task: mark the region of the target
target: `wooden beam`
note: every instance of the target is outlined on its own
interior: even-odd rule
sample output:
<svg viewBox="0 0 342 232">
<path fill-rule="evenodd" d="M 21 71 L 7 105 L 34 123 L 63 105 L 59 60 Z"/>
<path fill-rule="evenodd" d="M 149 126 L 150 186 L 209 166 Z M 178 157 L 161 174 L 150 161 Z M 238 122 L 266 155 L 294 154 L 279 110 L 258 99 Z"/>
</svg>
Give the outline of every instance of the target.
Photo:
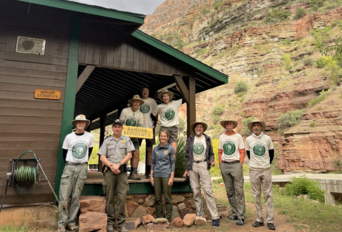
<svg viewBox="0 0 342 232">
<path fill-rule="evenodd" d="M 105 130 L 107 118 L 107 115 L 106 114 L 100 117 L 100 135 L 99 148 L 100 148 L 104 141 L 105 134 Z M 100 155 L 98 158 L 98 171 L 101 172 L 102 170 L 102 162 L 100 160 Z"/>
<path fill-rule="evenodd" d="M 192 123 L 196 121 L 196 88 L 195 77 L 191 76 L 189 77 L 188 88 L 188 94 L 189 102 L 187 102 L 187 135 L 188 137 L 194 133 L 190 128 L 191 123 Z"/>
<path fill-rule="evenodd" d="M 86 81 L 91 74 L 95 68 L 96 66 L 91 65 L 87 65 L 85 69 L 83 70 L 82 74 L 78 77 L 77 82 L 77 88 L 76 92 L 78 92 Z"/>
<path fill-rule="evenodd" d="M 189 104 L 189 91 L 181 75 L 175 75 L 173 76 L 177 86 L 182 95 L 184 100 Z"/>
<path fill-rule="evenodd" d="M 88 127 L 86 129 L 87 132 L 91 132 L 92 121 L 90 121 L 90 123 Z"/>
</svg>

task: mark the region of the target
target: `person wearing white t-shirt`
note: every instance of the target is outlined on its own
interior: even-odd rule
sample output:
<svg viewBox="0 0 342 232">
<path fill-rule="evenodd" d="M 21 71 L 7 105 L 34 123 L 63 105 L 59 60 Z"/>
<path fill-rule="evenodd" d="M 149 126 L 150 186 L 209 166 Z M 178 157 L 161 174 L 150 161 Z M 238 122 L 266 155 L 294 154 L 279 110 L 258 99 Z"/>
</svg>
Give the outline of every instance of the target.
<svg viewBox="0 0 342 232">
<path fill-rule="evenodd" d="M 72 121 L 72 125 L 76 128 L 75 132 L 68 134 L 64 140 L 62 148 L 63 148 L 63 158 L 66 163 L 61 179 L 59 195 L 59 208 L 58 231 L 61 232 L 66 232 L 66 227 L 72 231 L 78 231 L 78 226 L 76 226 L 76 220 L 80 205 L 79 198 L 84 185 L 88 170 L 88 159 L 91 154 L 94 143 L 94 136 L 90 133 L 84 130 L 90 125 L 90 121 L 86 119 L 85 115 L 79 115 Z M 68 202 L 71 195 L 71 205 L 68 213 Z"/>
<path fill-rule="evenodd" d="M 154 144 L 155 146 L 155 123 L 157 120 L 157 113 L 158 109 L 157 104 L 155 100 L 149 97 L 149 87 L 144 85 L 141 91 L 142 100 L 144 101 L 144 104 L 139 107 L 139 109 L 143 116 L 143 123 L 142 127 L 148 128 L 152 128 L 153 132 L 153 138 L 151 139 L 145 139 L 147 152 L 146 156 L 147 164 L 145 168 L 145 176 L 148 177 L 150 176 L 151 165 L 152 161 L 152 149 Z M 142 141 L 143 139 L 139 139 L 139 144 L 141 147 Z"/>
<path fill-rule="evenodd" d="M 243 141 L 242 136 L 234 131 L 238 124 L 238 122 L 234 120 L 229 119 L 220 122 L 221 126 L 226 129 L 226 132 L 220 135 L 219 140 L 219 152 L 220 168 L 222 176 L 224 181 L 228 199 L 231 206 L 232 211 L 232 215 L 227 219 L 232 220 L 236 220 L 236 225 L 243 225 L 245 218 L 245 197 L 243 188 L 244 182 L 243 171 L 242 167 L 244 162 L 245 147 Z"/>
<path fill-rule="evenodd" d="M 161 128 L 161 129 L 169 131 L 170 135 L 169 144 L 175 149 L 176 155 L 177 153 L 177 147 L 178 131 L 179 119 L 178 112 L 178 108 L 183 104 L 182 99 L 172 101 L 174 95 L 171 91 L 165 90 L 164 90 L 160 93 L 159 93 L 158 97 L 163 103 L 158 105 L 158 110 L 157 112 L 160 118 Z"/>
<path fill-rule="evenodd" d="M 128 104 L 132 106 L 127 108 L 123 109 L 120 115 L 120 120 L 124 122 L 124 125 L 129 126 L 138 127 L 142 127 L 143 125 L 143 116 L 139 109 L 139 108 L 144 102 L 140 97 L 139 95 L 134 95 L 132 99 L 128 100 Z M 135 150 L 133 156 L 133 160 L 131 166 L 132 166 L 132 170 L 129 177 L 127 178 L 135 180 L 140 180 L 140 179 L 137 173 L 137 169 L 139 162 L 139 139 L 137 138 L 131 138 L 131 140 L 135 148 Z"/>
<path fill-rule="evenodd" d="M 264 226 L 264 220 L 262 212 L 261 195 L 261 186 L 262 188 L 265 201 L 266 211 L 266 216 L 267 226 L 269 230 L 275 230 L 274 219 L 274 211 L 272 191 L 272 179 L 271 164 L 273 160 L 274 156 L 274 147 L 271 138 L 263 133 L 265 129 L 265 123 L 255 118 L 252 122 L 248 123 L 248 129 L 254 133 L 246 138 L 246 151 L 247 155 L 250 160 L 249 167 L 250 165 L 249 175 L 252 188 L 252 192 L 257 212 L 257 217 L 256 221 L 251 226 L 256 227 Z"/>
</svg>

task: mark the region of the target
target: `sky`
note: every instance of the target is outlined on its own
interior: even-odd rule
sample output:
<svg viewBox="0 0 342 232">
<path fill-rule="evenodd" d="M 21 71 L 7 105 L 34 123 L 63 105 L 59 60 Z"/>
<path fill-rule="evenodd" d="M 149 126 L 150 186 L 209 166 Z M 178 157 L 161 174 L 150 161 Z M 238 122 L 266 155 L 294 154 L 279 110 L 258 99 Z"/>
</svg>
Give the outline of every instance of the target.
<svg viewBox="0 0 342 232">
<path fill-rule="evenodd" d="M 115 9 L 121 11 L 125 11 L 133 13 L 137 13 L 146 15 L 148 14 L 152 14 L 158 6 L 162 4 L 165 0 L 68 0 L 71 1 L 78 2 L 87 4 L 92 5 L 102 6 L 102 7 Z"/>
</svg>

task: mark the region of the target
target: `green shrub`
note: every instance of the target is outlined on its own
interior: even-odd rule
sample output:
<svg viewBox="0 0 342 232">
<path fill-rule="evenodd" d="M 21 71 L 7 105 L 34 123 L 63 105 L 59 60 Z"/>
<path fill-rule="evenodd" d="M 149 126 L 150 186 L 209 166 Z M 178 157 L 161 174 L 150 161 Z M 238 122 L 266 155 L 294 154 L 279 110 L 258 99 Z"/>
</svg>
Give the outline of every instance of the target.
<svg viewBox="0 0 342 232">
<path fill-rule="evenodd" d="M 305 16 L 306 14 L 304 9 L 302 8 L 297 8 L 294 16 L 293 19 L 297 20 Z"/>
<path fill-rule="evenodd" d="M 241 81 L 237 83 L 234 88 L 234 92 L 235 94 L 242 93 L 246 93 L 248 89 L 248 85 L 245 82 Z"/>
<path fill-rule="evenodd" d="M 271 12 L 268 12 L 266 15 L 266 23 L 272 23 L 281 22 L 287 20 L 291 14 L 292 13 L 288 10 L 275 10 Z"/>
<path fill-rule="evenodd" d="M 313 64 L 313 60 L 311 58 L 307 57 L 303 59 L 303 62 L 305 66 L 311 66 Z"/>
<path fill-rule="evenodd" d="M 216 115 L 222 115 L 224 111 L 224 109 L 222 107 L 218 106 L 216 106 L 213 111 L 213 114 Z"/>
<path fill-rule="evenodd" d="M 291 44 L 291 40 L 287 39 L 284 39 L 283 42 L 284 45 L 290 45 Z"/>
<path fill-rule="evenodd" d="M 213 117 L 214 123 L 218 123 L 220 121 L 220 117 L 218 115 L 214 115 L 214 119 Z"/>
<path fill-rule="evenodd" d="M 290 56 L 285 54 L 284 56 L 283 54 L 283 58 L 285 62 L 285 65 L 286 69 L 290 69 L 291 67 L 291 65 L 292 61 Z"/>
<path fill-rule="evenodd" d="M 310 108 L 317 104 L 326 99 L 327 95 L 331 93 L 331 90 L 325 91 L 326 90 L 322 90 L 319 94 L 321 95 L 317 98 L 312 100 L 308 103 L 308 105 Z"/>
<path fill-rule="evenodd" d="M 299 124 L 300 120 L 302 117 L 304 113 L 304 110 L 293 110 L 295 111 L 290 111 L 284 114 L 280 115 L 277 119 L 277 121 L 279 125 L 279 131 L 282 132 L 286 129 L 288 128 L 296 125 Z"/>
<path fill-rule="evenodd" d="M 178 139 L 177 146 L 177 150 L 175 168 L 175 172 L 174 177 L 180 178 L 184 176 L 183 175 L 185 170 L 185 157 L 186 145 L 186 141 L 183 137 L 179 136 Z"/>
<path fill-rule="evenodd" d="M 253 116 L 254 117 L 249 117 L 245 119 L 241 122 L 243 122 L 243 128 L 242 135 L 247 136 L 251 134 L 251 132 L 248 128 L 248 123 L 253 121 L 255 117 Z"/>
<path fill-rule="evenodd" d="M 316 67 L 320 69 L 325 67 L 325 64 L 324 59 L 320 58 L 316 61 Z"/>
<path fill-rule="evenodd" d="M 215 4 L 214 7 L 215 10 L 218 10 L 222 4 L 222 2 L 219 2 Z"/>
<path fill-rule="evenodd" d="M 320 187 L 320 186 L 316 181 L 309 179 L 305 176 L 303 176 L 296 178 L 297 177 L 291 178 L 291 179 L 289 183 L 285 185 L 285 188 L 289 194 L 290 195 L 297 196 L 302 194 L 306 194 L 310 196 L 311 199 L 316 200 L 323 201 L 324 199 L 324 192 Z"/>
<path fill-rule="evenodd" d="M 309 0 L 310 6 L 311 7 L 322 7 L 324 4 L 324 0 Z"/>
<path fill-rule="evenodd" d="M 311 127 L 315 127 L 316 125 L 316 123 L 314 122 L 312 122 L 308 125 Z"/>
</svg>

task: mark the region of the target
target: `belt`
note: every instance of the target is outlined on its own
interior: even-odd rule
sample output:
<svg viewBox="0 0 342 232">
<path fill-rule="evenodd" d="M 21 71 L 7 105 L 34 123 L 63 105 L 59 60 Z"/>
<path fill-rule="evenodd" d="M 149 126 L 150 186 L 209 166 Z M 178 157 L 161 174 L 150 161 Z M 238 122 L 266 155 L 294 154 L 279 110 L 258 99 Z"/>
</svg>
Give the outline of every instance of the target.
<svg viewBox="0 0 342 232">
<path fill-rule="evenodd" d="M 229 161 L 221 161 L 224 163 L 230 164 L 239 163 L 241 161 L 236 160 L 238 161 L 227 162 Z"/>
<path fill-rule="evenodd" d="M 207 159 L 203 160 L 197 161 L 193 161 L 193 163 L 199 163 L 207 161 Z"/>
<path fill-rule="evenodd" d="M 66 162 L 67 165 L 79 165 L 88 164 L 88 162 L 80 163 Z"/>
</svg>

